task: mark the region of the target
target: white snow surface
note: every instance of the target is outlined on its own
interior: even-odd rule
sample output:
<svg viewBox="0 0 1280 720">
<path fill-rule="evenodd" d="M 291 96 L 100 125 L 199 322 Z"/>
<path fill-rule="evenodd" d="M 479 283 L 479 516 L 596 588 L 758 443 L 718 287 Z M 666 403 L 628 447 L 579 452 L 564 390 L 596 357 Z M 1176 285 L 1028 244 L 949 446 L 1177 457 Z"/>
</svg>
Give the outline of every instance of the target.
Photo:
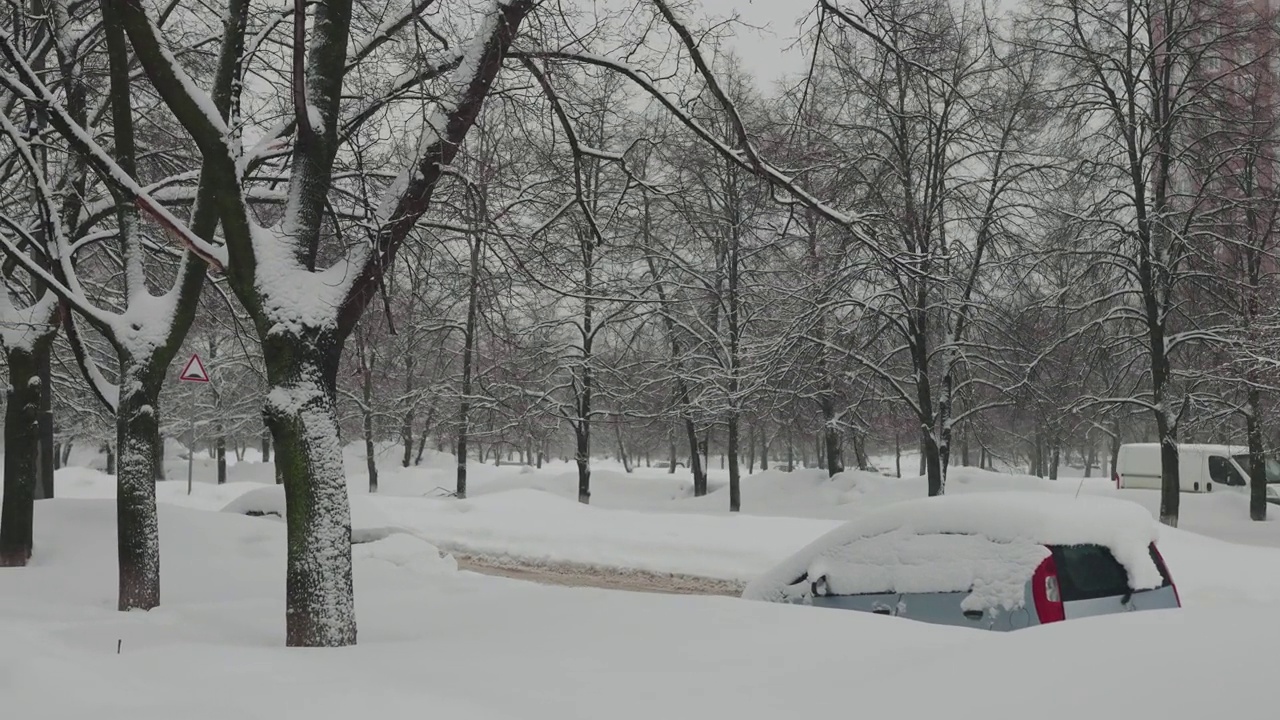
<svg viewBox="0 0 1280 720">
<path fill-rule="evenodd" d="M 9 715 L 37 720 L 94 718 L 144 720 L 304 717 L 310 720 L 418 716 L 429 712 L 474 720 L 638 720 L 728 717 L 743 720 L 845 715 L 854 707 L 908 717 L 971 717 L 986 720 L 1076 720 L 1082 707 L 1102 708 L 1100 716 L 1192 720 L 1225 714 L 1256 718 L 1274 715 L 1270 653 L 1280 642 L 1273 609 L 1280 600 L 1274 549 L 1195 541 L 1190 533 L 1171 534 L 1168 556 L 1182 585 L 1195 586 L 1207 579 L 1181 546 L 1191 547 L 1237 588 L 1221 605 L 1091 618 L 1004 634 L 938 626 L 856 613 L 709 597 L 668 596 L 545 586 L 457 571 L 430 544 L 400 534 L 353 548 L 360 645 L 342 650 L 306 651 L 283 648 L 285 531 L 281 522 L 173 506 L 186 498 L 172 481 L 161 486 L 162 606 L 150 612 L 116 613 L 114 502 L 60 499 L 37 503 L 35 563 L 25 569 L 0 569 L 0 702 Z M 232 488 L 206 486 L 190 502 L 206 505 Z M 1232 668 L 1205 682 L 1206 667 Z M 1124 672 L 1098 672 L 1098 657 Z M 1262 606 L 1240 601 L 1249 592 Z"/>
<path fill-rule="evenodd" d="M 779 601 L 797 593 L 789 587 L 804 575 L 812 580 L 823 577 L 834 594 L 937 592 L 972 592 L 962 603 L 966 609 L 1017 609 L 1023 605 L 1025 583 L 1048 552 L 1044 545 L 1100 544 L 1108 547 L 1127 571 L 1134 590 L 1158 587 L 1163 579 L 1149 556 L 1148 545 L 1159 538 L 1158 526 L 1145 509 L 1135 503 L 1098 497 L 1074 497 L 1040 493 L 985 493 L 919 499 L 897 503 L 853 521 L 821 537 L 749 584 L 743 595 L 751 599 Z M 797 591 L 808 594 L 807 584 Z"/>
<path fill-rule="evenodd" d="M 900 593 L 969 592 L 960 605 L 966 610 L 1015 610 L 1023 605 L 1025 584 L 1048 551 L 1043 545 L 1025 541 L 999 542 L 977 535 L 918 534 L 908 529 L 898 529 L 845 544 L 829 547 L 807 558 L 805 573 L 809 580 L 824 578 L 831 594 L 842 595 L 895 592 Z M 771 572 L 746 587 L 744 598 L 775 601 L 810 595 L 811 584 L 805 581 L 797 589 L 774 581 L 782 578 Z"/>
</svg>

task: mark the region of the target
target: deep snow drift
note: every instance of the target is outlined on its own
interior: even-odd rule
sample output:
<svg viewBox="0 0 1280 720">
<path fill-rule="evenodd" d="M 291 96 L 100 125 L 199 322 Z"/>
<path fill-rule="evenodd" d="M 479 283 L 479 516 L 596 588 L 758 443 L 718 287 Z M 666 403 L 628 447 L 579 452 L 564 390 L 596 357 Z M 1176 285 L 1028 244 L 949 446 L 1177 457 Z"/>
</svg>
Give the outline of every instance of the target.
<svg viewBox="0 0 1280 720">
<path fill-rule="evenodd" d="M 230 718 L 466 717 L 470 720 L 639 720 L 725 717 L 745 719 L 883 713 L 904 717 L 1075 720 L 1084 706 L 1103 716 L 1193 720 L 1227 713 L 1259 718 L 1271 714 L 1271 664 L 1258 657 L 1280 644 L 1280 629 L 1271 621 L 1280 593 L 1264 583 L 1253 588 L 1271 607 L 1233 606 L 1232 612 L 1193 608 L 1087 619 L 1003 635 L 845 612 L 747 602 L 730 598 L 682 597 L 547 587 L 459 572 L 424 542 L 401 534 L 354 548 L 360 646 L 330 651 L 283 649 L 284 526 L 272 520 L 161 505 L 163 606 L 148 613 L 115 613 L 113 503 L 100 500 L 55 500 L 38 503 L 36 565 L 0 571 L 0 692 L 5 713 L 32 719 L 224 720 Z M 1218 542 L 1217 562 L 1250 583 L 1267 571 L 1234 562 L 1230 545 Z M 1179 583 L 1197 583 L 1190 568 L 1173 568 Z M 1204 668 L 1231 668 L 1207 681 Z"/>
</svg>

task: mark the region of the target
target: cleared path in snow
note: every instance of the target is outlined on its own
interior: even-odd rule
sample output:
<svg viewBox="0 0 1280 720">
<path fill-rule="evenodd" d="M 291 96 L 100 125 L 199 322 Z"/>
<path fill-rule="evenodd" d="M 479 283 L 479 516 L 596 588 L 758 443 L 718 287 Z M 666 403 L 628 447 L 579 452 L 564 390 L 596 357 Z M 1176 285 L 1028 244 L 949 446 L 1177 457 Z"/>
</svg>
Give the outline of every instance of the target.
<svg viewBox="0 0 1280 720">
<path fill-rule="evenodd" d="M 583 565 L 572 563 L 530 564 L 504 559 L 453 553 L 460 569 L 488 575 L 528 581 L 543 584 L 573 587 L 586 587 L 637 592 L 683 595 L 714 595 L 738 597 L 742 591 L 742 584 L 734 581 L 679 574 L 671 574 Z"/>
</svg>

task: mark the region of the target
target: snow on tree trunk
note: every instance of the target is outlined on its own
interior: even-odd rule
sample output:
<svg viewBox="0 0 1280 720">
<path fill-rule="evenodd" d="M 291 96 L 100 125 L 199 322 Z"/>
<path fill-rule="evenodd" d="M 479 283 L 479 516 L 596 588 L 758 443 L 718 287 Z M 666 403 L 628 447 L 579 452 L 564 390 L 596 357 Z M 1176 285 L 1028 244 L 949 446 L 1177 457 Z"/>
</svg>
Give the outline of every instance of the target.
<svg viewBox="0 0 1280 720">
<path fill-rule="evenodd" d="M 1177 527 L 1179 515 L 1180 493 L 1180 474 L 1178 444 L 1175 431 L 1163 417 L 1163 413 L 1158 413 L 1157 430 L 1161 446 L 1162 476 L 1160 522 L 1171 527 Z"/>
<path fill-rule="evenodd" d="M 17 567 L 26 565 L 32 554 L 33 542 L 34 508 L 38 478 L 40 382 L 37 361 L 30 349 L 18 347 L 6 349 L 9 377 L 6 399 L 4 437 L 4 483 L 3 504 L 0 508 L 0 567 Z"/>
<path fill-rule="evenodd" d="M 269 390 L 264 411 L 273 436 L 276 466 L 283 480 L 286 499 L 287 540 L 286 599 L 286 645 L 297 647 L 334 647 L 355 644 L 356 638 L 351 559 L 351 520 L 336 415 L 336 376 L 341 346 L 331 332 L 315 331 L 298 333 L 269 333 L 264 340 Z"/>
<path fill-rule="evenodd" d="M 837 474 L 842 473 L 844 469 L 841 457 L 841 438 L 839 430 L 834 426 L 834 412 L 832 418 L 824 428 L 824 435 L 823 442 L 825 454 L 825 463 L 829 478 Z"/>
<path fill-rule="evenodd" d="M 932 436 L 925 434 L 922 444 L 923 454 L 922 459 L 927 477 L 928 493 L 930 497 L 939 496 L 945 494 L 945 467 L 942 463 L 942 458 L 938 445 Z"/>
<path fill-rule="evenodd" d="M 157 462 L 158 417 L 155 410 L 159 387 L 149 387 L 142 380 L 146 370 L 133 365 L 124 368 L 117 412 L 117 528 L 119 579 L 118 610 L 152 609 L 160 604 L 160 565 L 156 489 L 154 473 Z"/>
</svg>

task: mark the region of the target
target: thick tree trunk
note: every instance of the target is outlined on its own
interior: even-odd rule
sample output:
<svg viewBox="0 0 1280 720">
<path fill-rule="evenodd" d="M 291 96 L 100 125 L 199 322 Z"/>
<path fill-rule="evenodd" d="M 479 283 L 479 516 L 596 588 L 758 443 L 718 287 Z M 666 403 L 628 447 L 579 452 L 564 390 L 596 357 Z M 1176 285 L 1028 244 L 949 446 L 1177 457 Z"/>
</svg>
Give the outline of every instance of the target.
<svg viewBox="0 0 1280 720">
<path fill-rule="evenodd" d="M 104 444 L 106 455 L 106 474 L 112 476 L 116 475 L 117 469 L 117 461 L 114 446 L 110 441 Z"/>
<path fill-rule="evenodd" d="M 413 465 L 417 466 L 421 464 L 426 445 L 428 432 L 425 426 L 419 439 L 415 456 L 414 455 Z"/>
<path fill-rule="evenodd" d="M 844 470 L 841 452 L 842 439 L 838 430 L 832 422 L 824 427 L 824 442 L 826 457 L 825 465 L 829 476 L 833 477 Z"/>
<path fill-rule="evenodd" d="M 1057 480 L 1059 476 L 1060 461 L 1061 455 L 1060 443 L 1057 439 L 1053 439 L 1051 447 L 1052 447 L 1048 475 L 1050 480 Z"/>
<path fill-rule="evenodd" d="M 728 418 L 727 439 L 727 452 L 729 479 L 730 512 L 740 512 L 741 504 L 741 497 L 740 470 L 738 457 L 739 449 L 739 420 L 736 415 L 732 415 Z"/>
<path fill-rule="evenodd" d="M 768 470 L 769 449 L 767 427 L 761 422 L 760 431 L 760 469 L 763 472 Z"/>
<path fill-rule="evenodd" d="M 747 461 L 748 475 L 753 474 L 754 470 L 756 449 L 755 436 L 755 427 L 750 427 L 747 431 Z"/>
<path fill-rule="evenodd" d="M 286 579 L 286 645 L 328 648 L 356 643 L 351 551 L 351 519 L 336 417 L 336 375 L 342 345 L 327 332 L 301 337 L 276 333 L 263 339 L 270 389 L 265 413 L 276 447 L 276 465 L 284 479 L 288 544 Z"/>
<path fill-rule="evenodd" d="M 460 426 L 458 434 L 455 453 L 456 461 L 455 486 L 455 497 L 465 500 L 467 491 L 468 440 L 468 434 L 464 428 Z M 459 417 L 464 417 L 466 410 L 465 401 Z"/>
<path fill-rule="evenodd" d="M 945 491 L 945 459 L 942 455 L 938 446 L 930 434 L 925 434 L 923 442 L 925 467 L 927 476 L 928 494 L 931 497 L 943 495 Z"/>
<path fill-rule="evenodd" d="M 263 432 L 261 438 L 261 448 L 262 462 L 267 463 L 271 462 L 272 446 L 272 442 L 270 430 L 264 426 Z"/>
<path fill-rule="evenodd" d="M 674 474 L 678 460 L 677 457 L 676 442 L 674 434 L 669 435 L 669 455 L 668 474 Z"/>
<path fill-rule="evenodd" d="M 160 431 L 161 418 L 157 398 L 157 403 L 153 408 L 155 416 L 155 429 L 151 439 L 154 448 L 150 456 L 152 460 L 152 472 L 153 482 L 163 482 L 165 478 L 165 470 L 164 466 L 166 453 L 165 440 Z"/>
<path fill-rule="evenodd" d="M 55 428 L 52 407 L 51 359 L 52 343 L 36 343 L 35 356 L 40 388 L 39 413 L 38 425 L 39 433 L 39 455 L 37 459 L 38 473 L 35 495 L 36 499 L 49 499 L 55 497 L 52 451 Z"/>
<path fill-rule="evenodd" d="M 578 499 L 580 503 L 589 504 L 591 495 L 590 488 L 591 469 L 590 462 L 590 426 L 584 422 L 574 422 L 574 428 L 576 444 L 575 460 L 578 471 Z"/>
<path fill-rule="evenodd" d="M 62 447 L 62 453 L 60 458 L 59 467 L 67 467 L 68 465 L 71 453 L 74 443 L 72 440 L 68 440 Z"/>
<path fill-rule="evenodd" d="M 684 421 L 685 434 L 690 447 L 690 470 L 693 476 L 694 494 L 697 498 L 704 496 L 708 493 L 708 485 L 706 469 L 701 461 L 699 445 L 695 425 L 692 418 L 685 416 Z"/>
<path fill-rule="evenodd" d="M 403 447 L 402 462 L 402 467 L 410 467 L 413 459 L 413 433 L 412 429 L 413 413 L 410 409 L 405 416 L 401 428 L 401 439 Z"/>
<path fill-rule="evenodd" d="M 4 436 L 4 488 L 3 503 L 0 509 L 0 567 L 18 567 L 26 565 L 31 556 L 33 547 L 34 503 L 39 482 L 40 422 L 41 391 L 37 360 L 32 353 L 22 349 L 9 349 L 5 352 L 8 364 L 9 380 L 6 397 Z"/>
<path fill-rule="evenodd" d="M 132 380 L 146 374 L 144 369 L 132 367 L 121 374 L 132 381 L 123 383 L 117 411 L 117 527 L 119 578 L 118 609 L 124 611 L 139 609 L 148 610 L 160 604 L 160 563 L 155 478 L 155 469 L 159 463 L 157 456 L 158 418 L 155 410 L 159 387 L 149 388 L 140 380 Z M 132 392 L 122 391 L 129 386 L 134 388 Z"/>
<path fill-rule="evenodd" d="M 828 467 L 828 457 L 825 451 L 825 438 L 826 436 L 825 431 L 820 433 L 816 439 L 815 447 L 818 466 L 819 469 L 826 470 Z"/>
<path fill-rule="evenodd" d="M 1246 427 L 1249 451 L 1250 503 L 1250 518 L 1254 521 L 1265 521 L 1267 517 L 1267 480 L 1262 429 L 1260 420 L 1261 404 L 1259 390 L 1255 387 L 1251 387 L 1248 393 L 1248 407 L 1246 417 Z"/>
<path fill-rule="evenodd" d="M 63 467 L 62 459 L 63 457 L 63 447 L 62 443 L 55 441 L 53 444 L 53 450 L 52 454 L 53 458 L 53 466 L 55 471 Z"/>
<path fill-rule="evenodd" d="M 795 467 L 794 462 L 794 444 L 790 433 L 787 434 L 787 472 L 793 472 Z"/>
<path fill-rule="evenodd" d="M 223 425 L 220 420 L 216 426 L 215 452 L 217 473 L 217 484 L 224 485 L 227 481 L 226 440 Z"/>
</svg>

